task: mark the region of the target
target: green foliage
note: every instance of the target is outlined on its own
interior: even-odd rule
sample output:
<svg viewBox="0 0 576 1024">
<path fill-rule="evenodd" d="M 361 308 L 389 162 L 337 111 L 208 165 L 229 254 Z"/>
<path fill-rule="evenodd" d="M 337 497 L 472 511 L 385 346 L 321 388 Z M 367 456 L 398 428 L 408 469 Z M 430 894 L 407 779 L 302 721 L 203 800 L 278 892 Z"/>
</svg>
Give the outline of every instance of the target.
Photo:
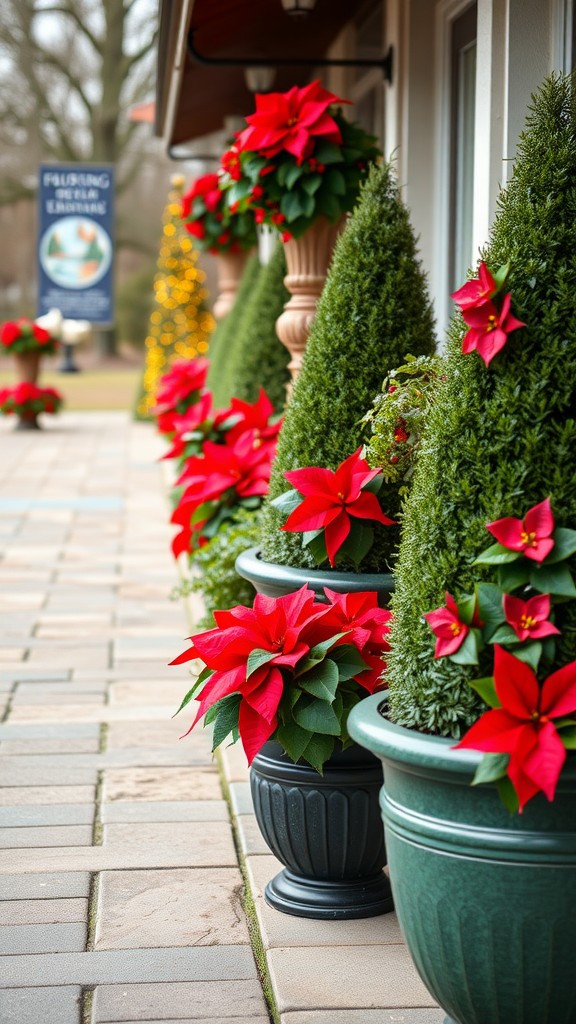
<svg viewBox="0 0 576 1024">
<path fill-rule="evenodd" d="M 290 296 L 283 282 L 287 271 L 283 245 L 279 242 L 268 265 L 263 267 L 249 297 L 233 344 L 230 349 L 229 375 L 231 395 L 253 403 L 258 397 L 259 389 L 263 387 L 278 413 L 282 411 L 286 401 L 286 386 L 289 378 L 288 363 L 290 357 L 288 351 L 278 338 L 275 328 L 276 321 Z"/>
<path fill-rule="evenodd" d="M 252 293 L 261 270 L 261 266 L 256 255 L 252 255 L 247 261 L 234 304 L 230 312 L 218 325 L 212 336 L 208 353 L 210 367 L 206 385 L 213 391 L 216 408 L 224 407 L 229 403 L 232 393 L 230 389 L 229 374 L 231 350 L 235 342 L 246 309 L 246 305 Z"/>
<path fill-rule="evenodd" d="M 511 334 L 506 345 L 487 368 L 477 355 L 460 353 L 465 326 L 459 312 L 450 325 L 445 383 L 429 413 L 421 455 L 404 512 L 404 531 L 396 573 L 395 622 L 388 675 L 392 718 L 402 725 L 456 737 L 477 718 L 484 705 L 469 683 L 479 672 L 446 659 L 433 660 L 434 638 L 421 615 L 443 603 L 445 589 L 454 594 L 471 591 L 477 580 L 489 577 L 491 567 L 472 564 L 490 540 L 484 524 L 505 516 L 522 517 L 528 509 L 549 495 L 557 524 L 570 527 L 576 520 L 576 475 L 573 468 L 576 445 L 576 115 L 570 79 L 552 75 L 534 97 L 512 179 L 500 198 L 497 216 L 482 258 L 492 270 L 509 261 L 510 271 L 506 287 L 512 294 L 512 312 L 529 326 Z M 562 632 L 555 659 L 555 668 L 576 657 L 576 611 L 572 602 L 559 606 L 556 623 Z"/>
<path fill-rule="evenodd" d="M 433 316 L 407 210 L 402 202 L 391 166 L 372 168 L 352 217 L 337 244 L 328 277 L 318 307 L 299 378 L 280 435 L 278 455 L 272 475 L 270 500 L 289 489 L 283 473 L 292 469 L 318 465 L 333 469 L 364 442 L 364 430 L 361 420 L 381 386 L 384 376 L 403 361 L 406 353 L 431 354 L 434 349 Z M 313 567 L 315 561 L 303 545 L 302 535 L 278 532 L 286 517 L 268 503 L 263 517 L 262 544 L 265 559 L 289 565 Z M 361 567 L 366 571 L 386 571 L 398 537 L 398 528 L 388 527 L 378 531 L 378 538 Z M 382 508 L 395 519 L 400 501 L 397 488 L 384 484 L 380 496 Z"/>
<path fill-rule="evenodd" d="M 218 532 L 207 544 L 194 552 L 192 559 L 194 574 L 180 589 L 180 594 L 195 592 L 202 593 L 207 614 L 198 628 L 212 628 L 214 624 L 212 612 L 216 610 L 227 609 L 238 604 L 251 605 L 254 597 L 254 589 L 250 583 L 238 575 L 235 570 L 235 561 L 240 553 L 258 542 L 257 512 L 239 508 L 233 518 L 223 523 Z"/>
</svg>

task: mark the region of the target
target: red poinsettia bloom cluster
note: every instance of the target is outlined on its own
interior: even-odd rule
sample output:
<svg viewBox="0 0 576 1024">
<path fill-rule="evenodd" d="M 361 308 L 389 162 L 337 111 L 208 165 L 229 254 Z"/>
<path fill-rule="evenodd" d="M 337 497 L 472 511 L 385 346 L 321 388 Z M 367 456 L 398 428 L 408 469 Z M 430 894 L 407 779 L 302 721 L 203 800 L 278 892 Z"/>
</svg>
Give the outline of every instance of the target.
<svg viewBox="0 0 576 1024">
<path fill-rule="evenodd" d="M 194 238 L 199 249 L 216 254 L 222 252 L 239 253 L 253 248 L 257 243 L 254 217 L 253 212 L 232 210 L 225 200 L 224 194 L 221 188 L 219 174 L 207 174 L 196 180 L 189 191 L 182 197 L 182 216 L 185 222 L 185 228 Z"/>
<path fill-rule="evenodd" d="M 18 354 L 35 351 L 40 351 L 46 354 L 52 354 L 57 348 L 57 339 L 44 328 L 26 318 L 21 318 L 16 321 L 5 322 L 0 328 L 0 342 L 9 352 Z"/>
<path fill-rule="evenodd" d="M 509 293 L 498 299 L 506 277 L 507 267 L 501 268 L 496 279 L 491 273 L 484 262 L 480 263 L 478 279 L 469 281 L 451 296 L 460 307 L 465 321 L 469 328 L 463 340 L 462 351 L 467 354 L 476 350 L 487 366 L 498 352 L 505 346 L 509 334 L 526 325 L 511 314 L 510 310 L 512 295 Z"/>
<path fill-rule="evenodd" d="M 507 771 L 517 793 L 520 811 L 533 796 L 542 791 L 549 800 L 553 800 L 558 779 L 566 757 L 566 750 L 554 721 L 576 714 L 576 661 L 551 674 L 540 686 L 533 669 L 500 646 L 495 646 L 494 684 L 499 706 L 485 713 L 460 742 L 457 746 L 492 753 L 510 754 L 510 758 Z"/>
<path fill-rule="evenodd" d="M 237 136 L 238 151 L 253 151 L 269 158 L 285 150 L 295 156 L 299 164 L 312 155 L 315 138 L 320 137 L 337 144 L 342 142 L 340 128 L 328 111 L 331 104 L 346 102 L 327 90 L 317 80 L 301 88 L 295 86 L 286 93 L 271 93 L 256 95 L 256 113 L 246 118 L 248 127 Z"/>
<path fill-rule="evenodd" d="M 487 676 L 470 683 L 491 707 L 469 731 L 459 745 L 494 754 L 509 755 L 481 775 L 500 784 L 506 773 L 513 785 L 520 810 L 539 790 L 552 800 L 559 773 L 566 756 L 566 745 L 573 746 L 576 718 L 566 717 L 576 713 L 576 662 L 557 671 L 539 684 L 536 671 L 546 672 L 555 662 L 555 639 L 561 632 L 553 621 L 554 603 L 576 597 L 576 586 L 566 562 L 576 553 L 576 530 L 556 527 L 549 498 L 530 508 L 522 519 L 509 517 L 492 522 L 486 527 L 498 541 L 478 556 L 475 564 L 495 566 L 499 583 L 478 583 L 473 594 L 457 599 L 446 592 L 446 605 L 424 615 L 436 638 L 435 658 L 447 657 L 463 665 L 478 665 L 481 652 L 494 645 L 494 679 Z M 501 788 L 504 799 L 512 806 Z"/>
<path fill-rule="evenodd" d="M 153 411 L 157 419 L 157 425 L 160 432 L 172 438 L 181 436 L 187 432 L 194 430 L 209 417 L 212 407 L 212 397 L 210 392 L 205 386 L 210 361 L 202 356 L 191 360 L 180 360 L 175 362 L 161 378 Z"/>
<path fill-rule="evenodd" d="M 285 476 L 301 497 L 294 500 L 292 491 L 275 500 L 276 507 L 285 508 L 296 505 L 281 529 L 290 532 L 312 532 L 317 535 L 306 540 L 311 543 L 321 534 L 320 562 L 327 558 L 333 568 L 336 563 L 336 558 L 353 531 L 353 520 L 370 521 L 389 526 L 395 523 L 383 512 L 375 492 L 382 483 L 381 470 L 371 469 L 359 448 L 333 471 L 322 467 L 309 467 L 286 472 Z M 354 559 L 354 549 L 347 553 Z M 362 557 L 367 551 L 362 550 Z"/>
<path fill-rule="evenodd" d="M 337 595 L 327 590 L 328 604 L 317 601 L 314 593 L 305 586 L 298 591 L 275 599 L 257 594 L 252 608 L 237 606 L 228 611 L 214 612 L 217 627 L 191 637 L 192 646 L 171 663 L 178 664 L 199 658 L 210 671 L 203 673 L 184 701 L 182 707 L 198 692 L 199 709 L 190 730 L 203 715 L 210 712 L 217 730 L 219 713 L 230 715 L 228 732 L 238 732 L 250 764 L 268 738 L 287 736 L 286 750 L 296 760 L 303 756 L 320 769 L 330 753 L 334 737 L 346 739 L 343 692 L 347 692 L 347 707 L 359 699 L 358 686 L 373 693 L 382 673 L 391 613 L 378 607 L 375 594 Z M 378 659 L 378 676 L 369 659 Z"/>
<path fill-rule="evenodd" d="M 62 405 L 62 395 L 54 388 L 40 388 L 30 383 L 24 382 L 12 388 L 0 389 L 0 413 L 7 415 L 17 414 L 21 416 L 32 415 L 43 413 L 53 414 L 58 412 Z"/>
</svg>

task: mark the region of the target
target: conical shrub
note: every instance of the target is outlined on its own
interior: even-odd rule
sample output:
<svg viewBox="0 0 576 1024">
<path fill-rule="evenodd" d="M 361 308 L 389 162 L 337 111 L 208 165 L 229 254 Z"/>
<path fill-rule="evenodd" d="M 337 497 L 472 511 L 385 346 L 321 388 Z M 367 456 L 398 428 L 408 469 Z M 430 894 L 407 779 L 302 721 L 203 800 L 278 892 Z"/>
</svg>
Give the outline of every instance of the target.
<svg viewBox="0 0 576 1024">
<path fill-rule="evenodd" d="M 407 209 L 400 198 L 399 188 L 391 165 L 372 168 L 355 210 L 337 244 L 328 277 L 319 302 L 301 370 L 279 439 L 278 454 L 271 481 L 270 500 L 290 489 L 283 472 L 306 466 L 321 466 L 333 469 L 364 442 L 365 430 L 360 421 L 381 387 L 384 376 L 410 353 L 416 355 L 433 353 L 435 347 L 433 314 Z M 278 531 L 286 518 L 268 503 L 263 513 L 262 546 L 265 560 L 303 567 L 315 565 L 299 534 Z M 361 566 L 363 571 L 386 571 L 398 536 L 397 527 L 384 529 Z M 397 488 L 384 485 L 380 493 L 382 508 L 394 519 L 400 505 Z"/>
<path fill-rule="evenodd" d="M 483 673 L 473 666 L 460 666 L 447 659 L 433 660 L 434 638 L 421 616 L 444 603 L 444 592 L 469 593 L 482 574 L 472 560 L 492 542 L 485 524 L 506 516 L 522 517 L 529 508 L 550 496 L 557 524 L 572 527 L 576 521 L 576 116 L 571 79 L 557 75 L 547 80 L 533 101 L 511 181 L 499 199 L 497 216 L 482 257 L 493 272 L 506 263 L 511 264 L 505 290 L 512 293 L 512 313 L 528 326 L 510 334 L 505 346 L 487 368 L 475 352 L 465 356 L 460 349 L 466 328 L 459 312 L 450 325 L 445 382 L 429 415 L 421 455 L 404 513 L 403 536 L 396 573 L 393 644 L 388 673 L 392 717 L 397 723 L 435 733 L 458 736 L 485 707 L 467 683 Z M 559 607 L 556 623 L 563 632 L 556 656 L 556 667 L 576 657 L 576 614 L 573 601 Z"/>
<path fill-rule="evenodd" d="M 219 408 L 226 406 L 232 396 L 230 388 L 230 355 L 243 318 L 245 314 L 247 302 L 253 291 L 261 269 L 258 257 L 254 254 L 248 260 L 244 269 L 234 304 L 229 313 L 219 323 L 211 339 L 208 355 L 210 360 L 210 368 L 207 380 L 208 387 L 213 391 L 215 404 Z"/>
<path fill-rule="evenodd" d="M 277 337 L 275 325 L 290 295 L 284 284 L 286 265 L 283 245 L 279 242 L 270 261 L 261 271 L 248 299 L 236 337 L 230 350 L 229 381 L 232 396 L 251 402 L 256 401 L 260 388 L 264 388 L 278 413 L 284 408 L 286 401 L 286 388 L 289 378 L 288 363 L 291 355 Z"/>
</svg>

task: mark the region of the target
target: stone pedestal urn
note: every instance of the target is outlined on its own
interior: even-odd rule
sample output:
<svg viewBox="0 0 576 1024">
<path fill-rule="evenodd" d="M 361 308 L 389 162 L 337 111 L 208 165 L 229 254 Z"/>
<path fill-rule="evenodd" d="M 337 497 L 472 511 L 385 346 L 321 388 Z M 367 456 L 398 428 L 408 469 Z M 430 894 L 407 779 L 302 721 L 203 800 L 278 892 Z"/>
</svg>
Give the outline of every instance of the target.
<svg viewBox="0 0 576 1024">
<path fill-rule="evenodd" d="M 288 271 L 284 282 L 291 296 L 276 324 L 276 331 L 280 340 L 289 350 L 291 357 L 289 368 L 294 382 L 300 372 L 303 356 L 314 317 L 318 300 L 322 291 L 335 243 L 345 223 L 344 217 L 334 224 L 322 215 L 299 239 L 292 239 L 284 244 Z"/>
<path fill-rule="evenodd" d="M 246 250 L 238 253 L 219 253 L 217 257 L 217 269 L 219 293 L 213 308 L 213 312 L 216 319 L 220 320 L 226 316 L 232 308 L 249 254 Z"/>
</svg>

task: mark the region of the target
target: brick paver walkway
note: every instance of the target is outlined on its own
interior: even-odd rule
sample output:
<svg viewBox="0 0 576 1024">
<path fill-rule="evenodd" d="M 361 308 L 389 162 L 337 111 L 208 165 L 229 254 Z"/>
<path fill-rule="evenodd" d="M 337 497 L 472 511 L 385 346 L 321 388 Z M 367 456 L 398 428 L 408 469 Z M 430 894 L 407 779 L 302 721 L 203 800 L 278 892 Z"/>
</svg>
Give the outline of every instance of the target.
<svg viewBox="0 0 576 1024">
<path fill-rule="evenodd" d="M 182 607 L 167 600 L 176 579 L 163 475 L 157 460 L 164 449 L 150 425 L 134 424 L 120 413 L 66 414 L 40 434 L 14 434 L 10 421 L 0 425 L 0 1024 L 267 1024 L 271 1021 L 258 976 L 241 899 L 242 880 L 227 807 L 207 737 L 201 730 L 179 743 L 191 715 L 170 718 L 191 681 L 186 667 L 168 668 L 166 663 L 185 646 L 187 627 Z M 278 914 L 263 903 L 263 886 L 280 867 L 264 845 L 253 817 L 245 758 L 239 748 L 228 748 L 221 759 L 234 810 L 239 849 L 251 884 L 279 1024 L 441 1024 L 444 1018 L 416 976 L 393 914 L 367 921 L 313 922 Z"/>
<path fill-rule="evenodd" d="M 0 424 L 0 719 L 0 889 L 0 1021 L 4 1024 L 115 1024 L 132 1021 L 226 1024 L 268 1024 L 269 1018 L 258 977 L 240 897 L 242 881 L 217 768 L 201 731 L 179 744 L 178 737 L 186 723 L 170 717 L 190 682 L 186 669 L 168 669 L 165 664 L 183 648 L 187 629 L 181 607 L 167 600 L 175 579 L 161 470 L 156 461 L 162 449 L 150 426 L 133 424 L 121 413 L 67 415 L 40 434 L 14 433 L 10 422 Z"/>
</svg>

